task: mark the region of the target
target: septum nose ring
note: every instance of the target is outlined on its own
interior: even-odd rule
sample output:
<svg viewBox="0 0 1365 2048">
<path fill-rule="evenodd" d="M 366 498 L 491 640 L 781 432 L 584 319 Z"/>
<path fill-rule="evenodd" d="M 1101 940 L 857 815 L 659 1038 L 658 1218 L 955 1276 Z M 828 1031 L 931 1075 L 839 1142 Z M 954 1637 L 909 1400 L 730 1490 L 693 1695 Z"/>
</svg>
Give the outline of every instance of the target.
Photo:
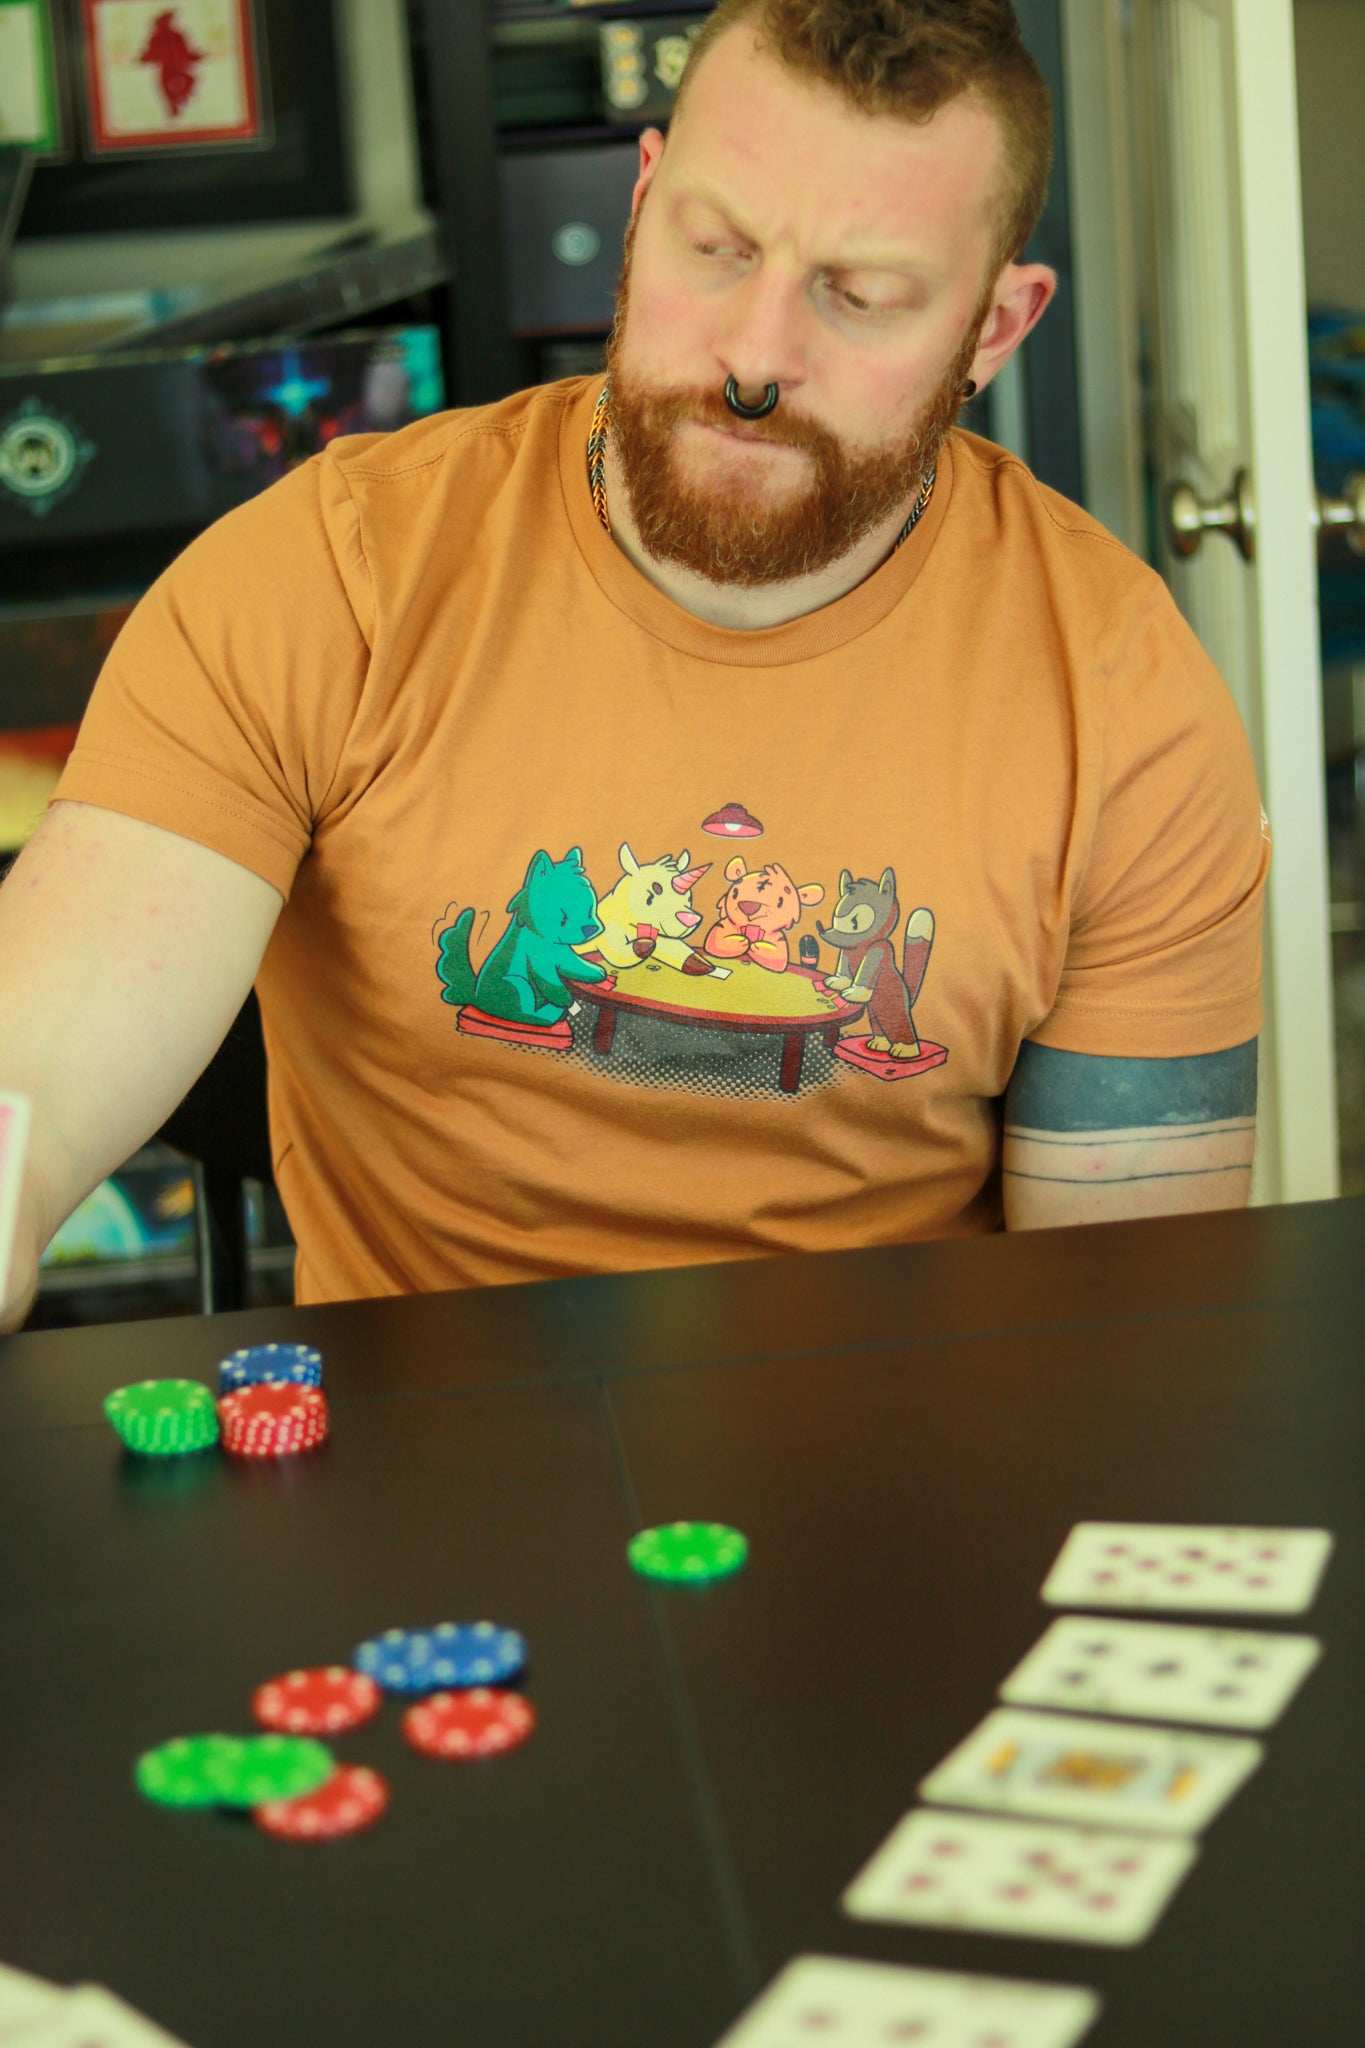
<svg viewBox="0 0 1365 2048">
<path fill-rule="evenodd" d="M 765 418 L 773 411 L 779 399 L 779 387 L 777 383 L 766 384 L 763 400 L 757 405 L 752 407 L 741 400 L 735 377 L 732 373 L 727 379 L 724 389 L 725 402 L 734 415 L 744 420 L 755 421 Z"/>
</svg>

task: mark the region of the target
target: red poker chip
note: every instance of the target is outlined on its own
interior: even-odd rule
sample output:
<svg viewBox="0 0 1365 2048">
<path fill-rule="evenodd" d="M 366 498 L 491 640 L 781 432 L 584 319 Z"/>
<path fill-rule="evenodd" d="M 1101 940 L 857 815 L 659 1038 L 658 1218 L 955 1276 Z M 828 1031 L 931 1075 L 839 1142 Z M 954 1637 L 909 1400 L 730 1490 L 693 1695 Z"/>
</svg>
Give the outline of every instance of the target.
<svg viewBox="0 0 1365 2048">
<path fill-rule="evenodd" d="M 320 1787 L 298 1798 L 269 1801 L 253 1809 L 256 1822 L 264 1831 L 276 1837 L 293 1840 L 322 1840 L 355 1832 L 379 1820 L 389 1802 L 389 1786 L 379 1774 L 367 1767 L 343 1765 Z"/>
<path fill-rule="evenodd" d="M 248 1386 L 226 1395 L 217 1403 L 223 1449 L 237 1456 L 260 1457 L 292 1455 L 315 1448 L 326 1439 L 329 1429 L 329 1415 L 326 1397 L 320 1389 L 287 1383 L 271 1382 Z"/>
<path fill-rule="evenodd" d="M 345 1666 L 297 1670 L 267 1682 L 255 1691 L 251 1704 L 254 1717 L 264 1727 L 293 1734 L 336 1734 L 362 1725 L 377 1713 L 382 1702 L 382 1689 L 374 1680 Z"/>
<path fill-rule="evenodd" d="M 464 1759 L 504 1753 L 526 1741 L 535 1729 L 535 1708 L 519 1693 L 499 1689 L 476 1688 L 457 1692 L 437 1692 L 407 1710 L 402 1719 L 402 1732 L 409 1743 L 423 1754 L 442 1759 Z"/>
</svg>

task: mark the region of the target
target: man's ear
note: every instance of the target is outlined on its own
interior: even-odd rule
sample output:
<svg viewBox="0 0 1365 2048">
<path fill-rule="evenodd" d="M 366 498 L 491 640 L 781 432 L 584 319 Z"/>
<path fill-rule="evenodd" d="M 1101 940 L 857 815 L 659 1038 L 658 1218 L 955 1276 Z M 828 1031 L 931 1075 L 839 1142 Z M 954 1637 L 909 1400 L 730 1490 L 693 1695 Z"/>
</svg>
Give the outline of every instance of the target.
<svg viewBox="0 0 1365 2048">
<path fill-rule="evenodd" d="M 632 195 L 631 208 L 632 218 L 637 213 L 645 192 L 652 180 L 662 159 L 665 143 L 665 135 L 657 127 L 644 130 L 639 138 L 639 171 Z"/>
<path fill-rule="evenodd" d="M 970 375 L 981 391 L 1036 326 L 1057 291 L 1057 273 L 1045 264 L 1010 264 L 1000 274 Z"/>
</svg>

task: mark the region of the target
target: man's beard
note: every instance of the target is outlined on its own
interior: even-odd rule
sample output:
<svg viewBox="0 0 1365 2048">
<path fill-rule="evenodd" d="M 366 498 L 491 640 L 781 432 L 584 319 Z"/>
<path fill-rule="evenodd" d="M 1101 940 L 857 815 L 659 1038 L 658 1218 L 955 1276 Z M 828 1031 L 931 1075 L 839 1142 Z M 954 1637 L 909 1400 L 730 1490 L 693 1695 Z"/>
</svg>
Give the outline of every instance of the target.
<svg viewBox="0 0 1365 2048">
<path fill-rule="evenodd" d="M 738 424 L 720 392 L 652 386 L 624 371 L 621 363 L 635 225 L 631 220 L 607 359 L 611 382 L 610 428 L 613 452 L 639 543 L 650 560 L 675 565 L 717 585 L 752 587 L 780 584 L 817 573 L 846 556 L 911 500 L 936 462 L 964 401 L 964 389 L 990 306 L 983 304 L 945 376 L 907 434 L 893 444 L 865 452 L 848 450 L 826 426 L 780 409 L 748 430 L 767 441 L 806 452 L 811 473 L 802 487 L 769 501 L 757 477 L 748 487 L 735 479 L 736 464 L 728 464 L 709 482 L 693 483 L 676 448 L 676 429 L 685 421 L 730 428 Z"/>
</svg>

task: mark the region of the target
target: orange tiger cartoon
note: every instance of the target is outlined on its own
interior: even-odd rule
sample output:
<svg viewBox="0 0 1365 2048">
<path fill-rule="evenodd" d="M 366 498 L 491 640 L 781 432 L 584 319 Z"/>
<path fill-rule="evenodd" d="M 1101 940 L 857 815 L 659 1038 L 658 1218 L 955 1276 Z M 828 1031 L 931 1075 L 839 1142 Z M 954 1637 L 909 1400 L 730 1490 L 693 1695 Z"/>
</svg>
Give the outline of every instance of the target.
<svg viewBox="0 0 1365 2048">
<path fill-rule="evenodd" d="M 784 972 L 790 962 L 786 933 L 796 924 L 805 908 L 817 906 L 825 899 L 822 884 L 796 885 L 785 868 L 772 862 L 757 870 L 748 870 L 742 856 L 737 855 L 726 865 L 725 874 L 729 887 L 717 905 L 718 918 L 704 940 L 704 951 L 713 958 L 728 961 L 746 958 L 771 971 Z"/>
</svg>

